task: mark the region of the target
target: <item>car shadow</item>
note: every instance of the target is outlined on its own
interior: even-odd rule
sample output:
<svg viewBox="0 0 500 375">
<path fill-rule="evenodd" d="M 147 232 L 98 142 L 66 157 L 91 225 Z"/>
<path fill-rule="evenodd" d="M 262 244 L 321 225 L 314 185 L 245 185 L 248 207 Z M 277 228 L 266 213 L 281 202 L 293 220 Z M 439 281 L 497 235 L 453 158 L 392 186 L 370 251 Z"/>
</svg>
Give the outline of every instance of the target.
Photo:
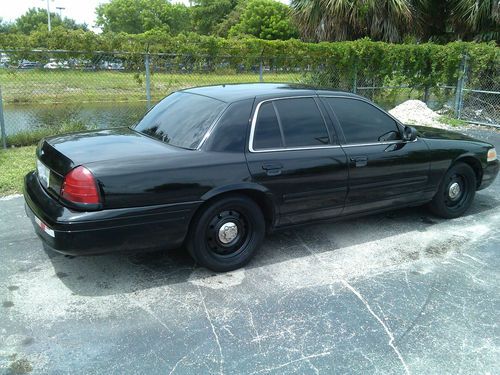
<svg viewBox="0 0 500 375">
<path fill-rule="evenodd" d="M 176 250 L 139 253 L 113 253 L 104 255 L 76 257 L 66 256 L 46 249 L 46 252 L 54 268 L 56 276 L 76 295 L 91 296 L 101 296 L 135 292 L 141 290 L 180 283 L 199 277 L 206 277 L 213 274 L 209 271 L 197 272 L 199 268 L 190 257 L 186 249 L 181 248 Z M 334 251 L 344 246 L 352 246 L 414 231 L 425 231 L 430 227 L 446 220 L 431 215 L 425 207 L 415 207 L 386 212 L 349 220 L 317 224 L 312 224 L 276 232 L 268 236 L 260 250 L 245 269 L 251 269 L 302 257 L 309 256 L 311 249 L 317 253 Z M 492 193 L 478 193 L 472 207 L 465 216 L 477 215 L 483 212 L 498 209 L 500 202 Z"/>
</svg>

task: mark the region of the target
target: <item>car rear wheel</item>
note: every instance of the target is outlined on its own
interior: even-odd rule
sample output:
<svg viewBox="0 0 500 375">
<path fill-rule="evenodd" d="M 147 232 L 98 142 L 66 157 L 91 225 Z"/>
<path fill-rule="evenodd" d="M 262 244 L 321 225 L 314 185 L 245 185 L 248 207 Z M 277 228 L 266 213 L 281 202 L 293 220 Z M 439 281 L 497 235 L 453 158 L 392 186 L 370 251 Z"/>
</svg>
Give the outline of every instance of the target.
<svg viewBox="0 0 500 375">
<path fill-rule="evenodd" d="M 472 168 L 468 165 L 464 163 L 457 163 L 448 170 L 441 183 L 438 191 L 429 206 L 431 211 L 435 214 L 444 218 L 455 218 L 460 216 L 468 210 L 472 203 L 475 195 L 476 187 L 476 176 Z"/>
<path fill-rule="evenodd" d="M 244 266 L 252 257 L 257 249 L 261 244 L 265 235 L 265 221 L 261 210 L 255 202 L 244 196 L 235 195 L 225 197 L 211 203 L 196 215 L 191 225 L 186 245 L 189 252 L 197 263 L 214 271 L 221 272 L 230 271 Z"/>
</svg>

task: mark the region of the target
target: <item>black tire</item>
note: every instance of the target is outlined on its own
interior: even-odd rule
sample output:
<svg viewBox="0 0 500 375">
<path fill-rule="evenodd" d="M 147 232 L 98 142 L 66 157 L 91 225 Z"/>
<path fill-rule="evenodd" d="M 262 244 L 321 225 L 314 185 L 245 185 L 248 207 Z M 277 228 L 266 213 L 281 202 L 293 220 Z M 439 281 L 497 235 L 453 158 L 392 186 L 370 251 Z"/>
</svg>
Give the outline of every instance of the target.
<svg viewBox="0 0 500 375">
<path fill-rule="evenodd" d="M 231 195 L 216 200 L 210 203 L 195 215 L 189 230 L 186 246 L 190 254 L 198 264 L 217 272 L 227 272 L 241 267 L 247 264 L 263 241 L 265 234 L 265 221 L 261 209 L 254 201 L 247 197 L 239 195 Z"/>
<path fill-rule="evenodd" d="M 466 212 L 470 207 L 474 198 L 476 190 L 476 176 L 472 168 L 468 165 L 464 163 L 456 163 L 446 173 L 435 196 L 429 205 L 430 210 L 436 215 L 445 218 L 455 218 L 460 216 Z"/>
</svg>

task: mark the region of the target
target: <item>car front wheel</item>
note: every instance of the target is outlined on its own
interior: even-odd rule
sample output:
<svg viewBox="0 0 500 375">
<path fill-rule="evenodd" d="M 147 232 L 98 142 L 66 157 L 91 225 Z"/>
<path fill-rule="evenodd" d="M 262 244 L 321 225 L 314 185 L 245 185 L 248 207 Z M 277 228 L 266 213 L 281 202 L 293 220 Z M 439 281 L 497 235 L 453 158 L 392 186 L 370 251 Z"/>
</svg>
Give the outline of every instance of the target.
<svg viewBox="0 0 500 375">
<path fill-rule="evenodd" d="M 475 195 L 476 187 L 476 176 L 472 168 L 468 165 L 464 163 L 457 163 L 448 170 L 441 183 L 438 191 L 429 206 L 431 211 L 435 214 L 444 218 L 455 218 L 460 216 L 468 210 L 472 203 Z"/>
<path fill-rule="evenodd" d="M 196 215 L 191 225 L 186 244 L 189 252 L 196 262 L 205 267 L 218 272 L 230 271 L 244 266 L 252 257 L 257 249 L 261 244 L 265 235 L 265 221 L 260 207 L 252 200 L 244 196 L 235 195 L 225 197 L 208 204 L 203 210 Z"/>
</svg>

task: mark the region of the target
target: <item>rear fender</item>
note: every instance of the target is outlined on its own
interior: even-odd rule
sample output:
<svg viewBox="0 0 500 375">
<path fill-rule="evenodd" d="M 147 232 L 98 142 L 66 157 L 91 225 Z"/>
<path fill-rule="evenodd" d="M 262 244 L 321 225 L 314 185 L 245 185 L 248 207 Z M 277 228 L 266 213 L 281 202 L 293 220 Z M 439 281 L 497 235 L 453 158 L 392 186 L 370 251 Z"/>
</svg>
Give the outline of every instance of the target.
<svg viewBox="0 0 500 375">
<path fill-rule="evenodd" d="M 202 201 L 206 202 L 209 200 L 228 193 L 238 193 L 250 195 L 254 195 L 251 193 L 257 193 L 257 195 L 264 196 L 266 201 L 267 202 L 261 202 L 269 206 L 270 204 L 272 212 L 271 213 L 272 217 L 268 219 L 270 219 L 270 226 L 273 227 L 275 226 L 278 220 L 279 216 L 279 205 L 274 196 L 268 189 L 261 185 L 253 183 L 239 183 L 226 185 L 217 187 L 205 193 L 201 198 Z"/>
</svg>

